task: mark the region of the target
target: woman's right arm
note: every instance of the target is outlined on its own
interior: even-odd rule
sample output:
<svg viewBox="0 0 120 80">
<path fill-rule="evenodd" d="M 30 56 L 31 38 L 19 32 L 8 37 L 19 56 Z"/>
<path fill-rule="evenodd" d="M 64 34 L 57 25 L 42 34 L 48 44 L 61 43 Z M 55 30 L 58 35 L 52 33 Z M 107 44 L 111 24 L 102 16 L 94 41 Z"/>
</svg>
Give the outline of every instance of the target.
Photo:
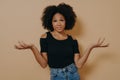
<svg viewBox="0 0 120 80">
<path fill-rule="evenodd" d="M 46 68 L 48 63 L 47 54 L 48 53 L 44 52 L 40 53 L 36 46 L 33 44 L 27 44 L 22 41 L 17 43 L 20 43 L 17 45 L 15 45 L 15 48 L 20 50 L 29 49 L 32 51 L 36 60 L 41 66 L 42 68 Z M 42 38 L 46 38 L 46 36 L 48 35 L 44 34 L 40 37 Z"/>
<path fill-rule="evenodd" d="M 40 53 L 39 51 L 34 44 L 27 44 L 22 41 L 17 43 L 20 43 L 17 45 L 15 45 L 15 48 L 19 50 L 21 50 L 30 49 L 33 53 L 37 62 L 41 65 L 42 69 L 43 68 L 47 67 L 47 54 L 45 53 Z"/>
<path fill-rule="evenodd" d="M 39 51 L 36 47 L 37 46 L 32 45 L 31 49 L 35 57 L 36 61 L 40 64 L 42 68 L 46 68 L 47 66 L 47 54 L 43 52 L 41 54 Z"/>
</svg>

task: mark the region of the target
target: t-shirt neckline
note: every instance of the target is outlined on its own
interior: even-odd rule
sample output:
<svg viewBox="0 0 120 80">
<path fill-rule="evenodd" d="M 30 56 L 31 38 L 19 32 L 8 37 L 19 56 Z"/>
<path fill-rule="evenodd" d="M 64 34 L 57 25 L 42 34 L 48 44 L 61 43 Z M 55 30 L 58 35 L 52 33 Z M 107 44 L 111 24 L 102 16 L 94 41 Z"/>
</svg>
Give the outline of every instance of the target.
<svg viewBox="0 0 120 80">
<path fill-rule="evenodd" d="M 61 40 L 57 39 L 53 36 L 51 32 L 49 32 L 49 33 L 54 40 L 59 41 L 64 41 L 68 40 L 69 36 L 68 34 L 67 37 L 68 38 Z"/>
</svg>

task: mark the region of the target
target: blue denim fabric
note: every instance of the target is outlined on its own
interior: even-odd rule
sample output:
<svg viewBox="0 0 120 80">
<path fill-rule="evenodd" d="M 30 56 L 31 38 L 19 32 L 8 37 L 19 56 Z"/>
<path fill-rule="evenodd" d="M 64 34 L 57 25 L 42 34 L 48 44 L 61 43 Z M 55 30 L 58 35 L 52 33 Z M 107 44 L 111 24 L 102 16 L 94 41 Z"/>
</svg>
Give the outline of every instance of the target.
<svg viewBox="0 0 120 80">
<path fill-rule="evenodd" d="M 78 72 L 77 68 L 73 62 L 72 64 L 71 64 L 68 66 L 64 68 L 50 68 L 50 75 L 51 79 L 49 80 L 80 80 L 80 76 Z"/>
</svg>

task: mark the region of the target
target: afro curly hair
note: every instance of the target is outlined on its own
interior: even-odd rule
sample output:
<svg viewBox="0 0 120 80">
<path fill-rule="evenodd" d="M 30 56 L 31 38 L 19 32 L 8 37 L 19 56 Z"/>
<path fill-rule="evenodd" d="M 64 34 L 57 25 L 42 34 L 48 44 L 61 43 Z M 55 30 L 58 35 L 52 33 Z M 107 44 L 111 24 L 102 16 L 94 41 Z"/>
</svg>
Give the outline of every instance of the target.
<svg viewBox="0 0 120 80">
<path fill-rule="evenodd" d="M 52 19 L 55 14 L 58 13 L 62 14 L 64 17 L 66 21 L 66 23 L 65 30 L 69 30 L 72 29 L 76 21 L 76 17 L 77 17 L 74 11 L 73 12 L 73 8 L 69 5 L 64 3 L 61 3 L 57 6 L 53 5 L 47 6 L 44 10 L 42 15 L 43 15 L 41 19 L 42 20 L 42 24 L 43 28 L 48 30 L 53 31 L 52 23 Z"/>
</svg>

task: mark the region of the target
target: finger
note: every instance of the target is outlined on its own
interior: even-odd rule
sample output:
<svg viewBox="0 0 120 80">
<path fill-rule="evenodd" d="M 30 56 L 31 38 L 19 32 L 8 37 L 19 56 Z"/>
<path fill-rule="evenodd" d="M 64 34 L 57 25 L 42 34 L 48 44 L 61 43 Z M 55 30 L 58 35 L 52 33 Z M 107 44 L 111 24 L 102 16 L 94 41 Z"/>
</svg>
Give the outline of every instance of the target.
<svg viewBox="0 0 120 80">
<path fill-rule="evenodd" d="M 22 47 L 17 45 L 15 45 L 13 46 L 17 49 L 22 49 Z"/>
<path fill-rule="evenodd" d="M 24 48 L 28 48 L 30 46 L 22 41 L 22 43 L 24 46 Z"/>
<path fill-rule="evenodd" d="M 107 45 L 102 45 L 108 47 L 109 45 L 109 43 L 105 44 Z"/>
<path fill-rule="evenodd" d="M 14 45 L 14 48 L 18 49 L 19 48 L 18 45 Z"/>
<path fill-rule="evenodd" d="M 22 42 L 20 41 L 18 41 L 19 45 L 19 46 L 16 47 L 19 49 L 24 49 L 24 46 Z"/>
<path fill-rule="evenodd" d="M 98 45 L 100 42 L 101 38 L 98 39 Z"/>
<path fill-rule="evenodd" d="M 100 45 L 103 44 L 104 40 L 105 42 L 105 38 L 104 38 L 100 41 L 99 42 Z"/>
<path fill-rule="evenodd" d="M 25 44 L 24 46 L 23 41 L 19 41 L 19 43 L 21 47 L 25 47 Z"/>
<path fill-rule="evenodd" d="M 19 45 L 22 45 L 20 40 L 19 42 L 18 40 Z"/>
<path fill-rule="evenodd" d="M 26 47 L 26 45 L 22 40 L 21 42 L 24 47 Z"/>
<path fill-rule="evenodd" d="M 109 42 L 108 44 L 103 45 L 100 47 L 108 47 L 109 46 Z"/>
</svg>

